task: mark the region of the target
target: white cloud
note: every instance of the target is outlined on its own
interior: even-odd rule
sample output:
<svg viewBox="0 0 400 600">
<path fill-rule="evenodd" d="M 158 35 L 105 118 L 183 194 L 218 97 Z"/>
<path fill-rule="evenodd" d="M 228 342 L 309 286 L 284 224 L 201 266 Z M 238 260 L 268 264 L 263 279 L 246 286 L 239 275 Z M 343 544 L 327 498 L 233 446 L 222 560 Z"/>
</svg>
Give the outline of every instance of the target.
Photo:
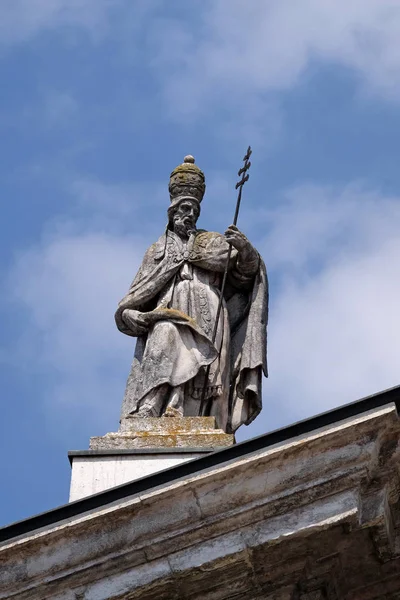
<svg viewBox="0 0 400 600">
<path fill-rule="evenodd" d="M 109 33 L 115 40 L 121 40 L 132 50 L 132 38 L 142 29 L 143 25 L 161 4 L 161 0 L 94 0 L 0 0 L 0 45 L 10 45 L 27 42 L 39 34 L 46 32 L 68 33 L 68 41 L 74 40 L 74 34 L 82 32 L 90 36 L 91 40 L 95 42 L 101 41 Z"/>
<path fill-rule="evenodd" d="M 400 253 L 400 240 L 391 239 L 382 242 L 382 246 L 359 257 L 351 257 L 346 261 L 340 261 L 324 270 L 316 277 L 301 283 L 288 282 L 275 303 L 271 316 L 270 357 L 271 379 L 265 386 L 265 403 L 275 425 L 282 422 L 289 423 L 339 405 L 399 384 L 400 378 L 398 365 L 400 330 L 400 317 L 398 309 L 398 300 L 400 293 L 400 268 L 398 260 Z M 261 420 L 257 426 L 261 430 Z"/>
<path fill-rule="evenodd" d="M 138 239 L 99 233 L 84 233 L 57 237 L 21 255 L 16 264 L 11 279 L 11 287 L 14 299 L 23 309 L 24 329 L 18 342 L 17 359 L 23 356 L 28 369 L 27 373 L 45 370 L 48 374 L 48 381 L 44 383 L 43 398 L 52 421 L 69 422 L 80 426 L 90 412 L 94 430 L 117 420 L 119 408 L 130 359 L 133 354 L 133 341 L 123 337 L 116 329 L 113 316 L 118 301 L 125 293 L 134 275 L 144 248 Z"/>
<path fill-rule="evenodd" d="M 120 0 L 2 0 L 0 7 L 0 43 L 7 44 L 22 42 L 31 39 L 39 32 L 65 26 L 82 28 L 95 37 L 105 28 L 108 14 L 115 6 L 120 4 Z"/>
<path fill-rule="evenodd" d="M 280 100 L 276 93 L 288 90 L 299 84 L 309 69 L 317 64 L 338 65 L 351 70 L 367 94 L 373 93 L 392 100 L 400 100 L 400 0 L 302 0 L 251 0 L 217 0 L 194 3 L 190 10 L 174 11 L 167 18 L 164 5 L 158 0 L 149 0 L 132 3 L 127 0 L 4 0 L 0 5 L 0 42 L 7 45 L 26 41 L 45 31 L 68 31 L 70 36 L 82 30 L 96 40 L 107 34 L 125 48 L 125 57 L 118 55 L 122 65 L 137 66 L 145 59 L 160 87 L 165 103 L 165 112 L 171 119 L 182 121 L 186 118 L 188 124 L 212 115 L 217 123 L 218 136 L 229 141 L 247 141 L 266 146 L 273 145 L 281 130 L 282 118 Z M 60 97 L 59 108 L 69 110 L 68 99 Z M 139 97 L 135 89 L 133 103 Z M 140 110 L 145 111 L 145 105 L 140 103 Z"/>
<path fill-rule="evenodd" d="M 242 428 L 239 439 L 267 431 L 280 424 L 311 415 L 399 383 L 398 364 L 400 329 L 398 302 L 400 295 L 400 240 L 398 236 L 400 201 L 353 184 L 341 190 L 308 185 L 287 191 L 279 210 L 270 214 L 258 213 L 257 223 L 265 222 L 270 228 L 268 237 L 257 242 L 270 270 L 272 287 L 269 338 L 270 379 L 264 381 L 264 412 L 250 428 Z M 133 349 L 132 341 L 116 330 L 113 319 L 116 303 L 128 287 L 146 246 L 155 240 L 158 232 L 146 232 L 146 239 L 108 230 L 101 219 L 85 223 L 84 228 L 62 227 L 45 236 L 41 244 L 22 254 L 13 267 L 10 289 L 25 328 L 17 346 L 29 354 L 29 369 L 46 371 L 48 383 L 45 395 L 46 411 L 58 425 L 57 431 L 73 426 L 86 430 L 88 436 L 115 428 Z"/>
<path fill-rule="evenodd" d="M 365 191 L 355 184 L 340 192 L 327 188 L 307 186 L 288 192 L 286 202 L 279 211 L 270 217 L 271 233 L 261 246 L 272 275 L 271 306 L 269 337 L 270 378 L 264 384 L 264 415 L 240 436 L 254 435 L 280 425 L 298 420 L 399 384 L 400 316 L 398 301 L 400 294 L 400 239 L 397 232 L 400 219 L 400 199 Z"/>
<path fill-rule="evenodd" d="M 343 188 L 305 184 L 285 191 L 278 200 L 278 206 L 270 210 L 263 209 L 247 210 L 244 216 L 248 225 L 261 222 L 270 225 L 266 251 L 269 263 L 271 267 L 304 273 L 311 265 L 314 270 L 331 262 L 335 264 L 368 251 L 388 239 L 397 235 L 397 225 L 400 220 L 400 205 L 398 197 L 384 196 L 378 191 L 367 189 L 361 182 L 351 184 Z"/>
<path fill-rule="evenodd" d="M 96 180 L 79 179 L 71 183 L 71 207 L 75 213 L 74 217 L 61 217 L 47 222 L 41 242 L 17 255 L 7 282 L 7 295 L 21 310 L 18 333 L 13 346 L 2 359 L 18 363 L 24 376 L 30 378 L 32 373 L 46 373 L 41 394 L 44 412 L 60 434 L 85 429 L 86 423 L 92 423 L 90 434 L 101 433 L 117 425 L 124 387 L 133 354 L 134 340 L 119 333 L 114 322 L 114 314 L 118 302 L 126 292 L 136 272 L 147 243 L 141 234 L 128 233 L 129 224 L 142 200 L 140 193 L 144 188 L 153 200 L 159 191 L 157 185 L 152 186 L 103 184 Z"/>
<path fill-rule="evenodd" d="M 216 0 L 204 4 L 196 24 L 196 34 L 187 34 L 187 23 L 177 20 L 172 23 L 163 20 L 159 23 L 152 43 L 160 45 L 158 59 L 154 63 L 163 82 L 166 95 L 173 115 L 179 98 L 180 118 L 182 112 L 203 114 L 211 106 L 224 107 L 226 113 L 239 107 L 245 121 L 255 109 L 259 113 L 258 103 L 265 104 L 265 93 L 286 90 L 296 85 L 309 66 L 318 62 L 341 65 L 352 70 L 374 91 L 391 98 L 400 99 L 400 51 L 398 41 L 400 34 L 400 0 L 302 0 L 281 0 L 277 2 L 270 0 L 229 0 Z M 174 40 L 173 51 L 168 51 L 168 41 Z M 257 124 L 262 125 L 262 119 L 256 114 Z"/>
</svg>

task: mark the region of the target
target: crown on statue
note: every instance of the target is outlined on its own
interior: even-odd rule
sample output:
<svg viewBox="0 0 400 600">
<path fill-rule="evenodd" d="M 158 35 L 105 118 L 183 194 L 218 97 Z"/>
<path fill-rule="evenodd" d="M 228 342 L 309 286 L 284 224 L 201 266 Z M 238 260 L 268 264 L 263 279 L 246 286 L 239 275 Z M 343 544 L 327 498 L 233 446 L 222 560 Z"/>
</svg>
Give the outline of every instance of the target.
<svg viewBox="0 0 400 600">
<path fill-rule="evenodd" d="M 204 195 L 206 186 L 204 173 L 195 164 L 195 160 L 193 156 L 188 155 L 184 157 L 183 163 L 175 168 L 171 174 L 169 184 L 169 190 L 171 203 L 171 207 L 174 206 L 184 199 L 191 199 L 200 204 Z"/>
</svg>

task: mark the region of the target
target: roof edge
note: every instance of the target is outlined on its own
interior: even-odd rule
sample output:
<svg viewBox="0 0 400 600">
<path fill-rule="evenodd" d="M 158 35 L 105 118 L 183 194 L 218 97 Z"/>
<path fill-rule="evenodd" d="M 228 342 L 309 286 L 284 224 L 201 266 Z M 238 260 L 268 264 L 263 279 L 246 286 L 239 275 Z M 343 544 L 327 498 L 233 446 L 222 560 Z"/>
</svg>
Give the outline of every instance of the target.
<svg viewBox="0 0 400 600">
<path fill-rule="evenodd" d="M 300 436 L 391 403 L 395 403 L 398 413 L 400 409 L 400 386 L 396 386 L 312 417 L 220 450 L 215 451 L 198 458 L 136 480 L 75 501 L 0 528 L 0 543 L 12 539 L 91 511 L 133 495 L 167 484 L 171 483 L 194 474 L 274 445 Z"/>
</svg>

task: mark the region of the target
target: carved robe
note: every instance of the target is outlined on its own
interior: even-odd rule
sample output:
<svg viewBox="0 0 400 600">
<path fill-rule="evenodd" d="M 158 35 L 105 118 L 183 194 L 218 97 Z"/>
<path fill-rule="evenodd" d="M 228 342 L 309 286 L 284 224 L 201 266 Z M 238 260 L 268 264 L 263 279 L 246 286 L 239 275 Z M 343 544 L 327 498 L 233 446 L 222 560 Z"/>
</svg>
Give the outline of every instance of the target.
<svg viewBox="0 0 400 600">
<path fill-rule="evenodd" d="M 221 279 L 226 263 L 229 246 L 223 234 L 196 230 L 186 242 L 169 229 L 158 241 L 149 248 L 128 293 L 119 304 L 115 317 L 118 328 L 125 334 L 138 337 L 131 371 L 128 380 L 122 410 L 122 418 L 128 414 L 140 414 L 141 407 L 156 390 L 184 386 L 184 416 L 199 416 L 200 402 L 207 365 L 211 365 L 206 387 L 207 413 L 216 417 L 217 426 L 227 431 L 235 431 L 242 423 L 249 424 L 261 411 L 261 385 L 262 371 L 267 376 L 266 355 L 266 333 L 268 302 L 268 286 L 265 266 L 258 253 L 254 252 L 252 260 L 243 263 L 236 249 L 232 248 L 226 288 L 214 346 L 211 340 L 216 317 Z"/>
</svg>

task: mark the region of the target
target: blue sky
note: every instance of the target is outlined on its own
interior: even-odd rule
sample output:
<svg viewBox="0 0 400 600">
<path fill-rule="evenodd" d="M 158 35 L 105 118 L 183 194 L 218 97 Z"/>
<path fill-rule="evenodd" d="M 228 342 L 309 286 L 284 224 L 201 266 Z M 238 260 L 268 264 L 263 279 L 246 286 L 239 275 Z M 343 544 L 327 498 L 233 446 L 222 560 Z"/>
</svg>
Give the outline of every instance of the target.
<svg viewBox="0 0 400 600">
<path fill-rule="evenodd" d="M 112 318 L 117 303 L 127 290 L 145 248 L 159 236 L 165 226 L 169 172 L 190 152 L 206 174 L 207 186 L 200 223 L 206 229 L 222 231 L 231 223 L 234 209 L 236 172 L 249 142 L 253 148 L 251 179 L 246 185 L 239 225 L 262 253 L 269 270 L 271 293 L 269 349 L 270 378 L 264 382 L 264 411 L 252 425 L 239 431 L 239 441 L 400 383 L 399 367 L 400 224 L 400 45 L 400 0 L 279 0 L 191 0 L 0 0 L 0 167 L 3 214 L 0 239 L 1 298 L 0 383 L 2 391 L 0 520 L 2 525 L 67 502 L 69 482 L 68 449 L 88 449 L 89 437 L 115 430 L 133 350 L 132 340 L 117 331 Z"/>
</svg>

